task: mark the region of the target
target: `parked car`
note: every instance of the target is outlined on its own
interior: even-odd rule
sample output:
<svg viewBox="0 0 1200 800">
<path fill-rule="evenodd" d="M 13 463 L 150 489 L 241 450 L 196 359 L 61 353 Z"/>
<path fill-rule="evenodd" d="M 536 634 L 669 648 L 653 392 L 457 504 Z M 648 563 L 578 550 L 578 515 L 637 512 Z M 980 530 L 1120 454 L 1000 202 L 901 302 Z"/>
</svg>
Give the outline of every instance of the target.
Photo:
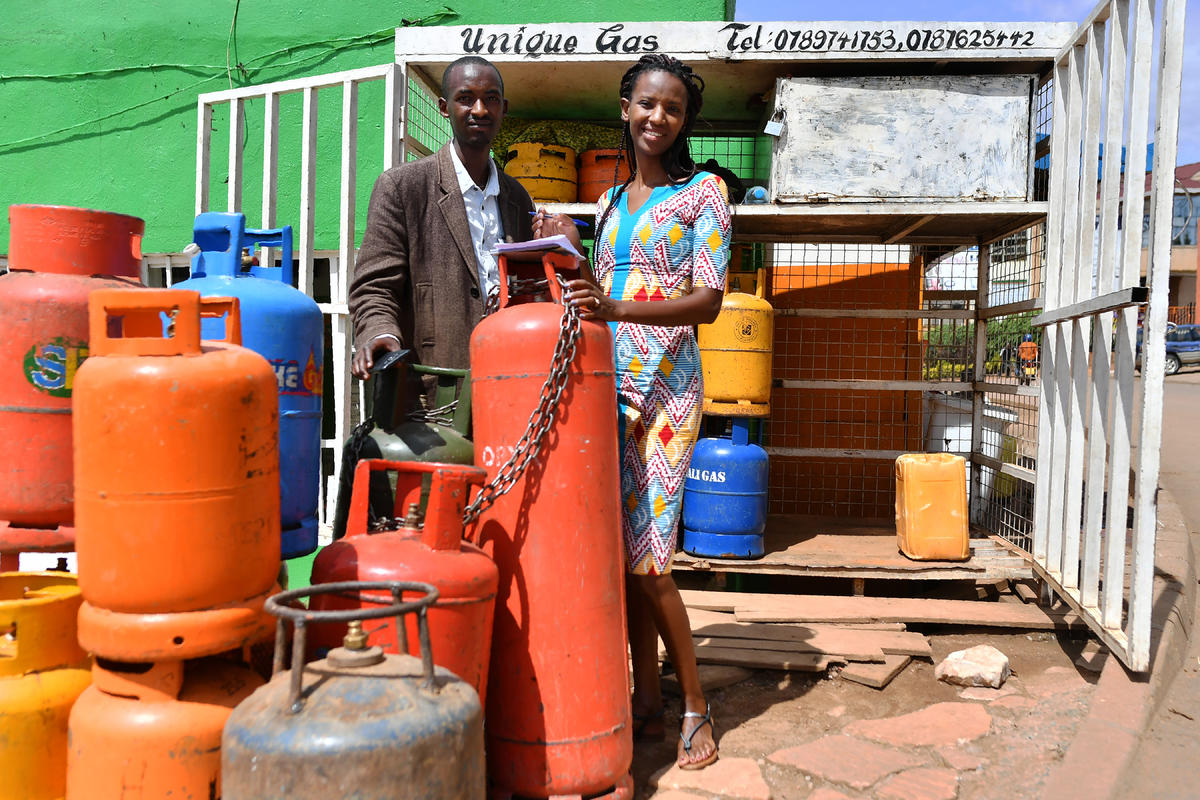
<svg viewBox="0 0 1200 800">
<path fill-rule="evenodd" d="M 1165 335 L 1165 374 L 1174 375 L 1184 366 L 1192 366 L 1200 364 L 1200 325 L 1191 324 L 1179 325 L 1168 323 L 1168 329 Z M 1137 334 L 1137 353 L 1135 367 L 1140 370 L 1141 364 L 1142 328 L 1139 328 Z"/>
</svg>

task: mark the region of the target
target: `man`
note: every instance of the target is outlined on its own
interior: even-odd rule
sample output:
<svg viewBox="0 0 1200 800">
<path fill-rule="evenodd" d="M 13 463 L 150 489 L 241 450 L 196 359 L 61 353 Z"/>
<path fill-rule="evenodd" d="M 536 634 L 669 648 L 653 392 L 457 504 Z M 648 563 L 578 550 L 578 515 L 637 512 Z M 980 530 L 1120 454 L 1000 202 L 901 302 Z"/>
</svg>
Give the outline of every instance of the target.
<svg viewBox="0 0 1200 800">
<path fill-rule="evenodd" d="M 1036 369 L 1039 352 L 1038 345 L 1034 342 L 1031 334 L 1027 333 L 1024 337 L 1018 348 L 1019 370 L 1019 376 L 1022 382 L 1029 382 L 1033 376 L 1032 373 L 1026 373 L 1026 367 Z"/>
<path fill-rule="evenodd" d="M 386 352 L 410 348 L 417 363 L 452 368 L 469 367 L 469 335 L 484 314 L 486 298 L 498 282 L 497 260 L 491 251 L 499 240 L 524 241 L 539 235 L 566 234 L 581 249 L 578 233 L 569 217 L 536 212 L 528 193 L 516 180 L 498 170 L 489 153 L 507 109 L 502 79 L 495 66 L 483 58 L 468 56 L 453 62 L 443 74 L 438 110 L 449 122 L 454 137 L 434 155 L 384 171 L 373 188 L 365 231 L 349 293 L 349 305 L 355 328 L 355 352 L 350 369 L 358 378 L 367 378 L 376 359 Z"/>
</svg>

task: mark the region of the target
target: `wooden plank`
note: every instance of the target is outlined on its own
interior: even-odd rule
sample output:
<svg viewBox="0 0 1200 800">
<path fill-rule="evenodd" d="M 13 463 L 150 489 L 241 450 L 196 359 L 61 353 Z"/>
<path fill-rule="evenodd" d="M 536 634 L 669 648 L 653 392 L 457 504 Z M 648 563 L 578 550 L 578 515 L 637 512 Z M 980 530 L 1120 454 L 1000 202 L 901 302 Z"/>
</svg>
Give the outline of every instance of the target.
<svg viewBox="0 0 1200 800">
<path fill-rule="evenodd" d="M 842 668 L 839 674 L 842 678 L 874 688 L 880 689 L 885 687 L 911 662 L 911 657 L 903 655 L 890 655 L 885 657 L 883 663 L 851 663 Z"/>
<path fill-rule="evenodd" d="M 703 664 L 721 664 L 761 669 L 808 672 L 824 672 L 832 663 L 846 663 L 844 658 L 825 654 L 805 653 L 794 654 L 778 652 L 746 649 L 703 646 L 696 648 L 697 662 Z"/>
<path fill-rule="evenodd" d="M 1039 598 L 1037 589 L 1028 581 L 1012 581 L 1010 584 L 1015 594 L 1024 603 L 1036 603 Z"/>
<path fill-rule="evenodd" d="M 738 622 L 830 623 L 835 622 L 898 622 L 1043 629 L 1070 627 L 1079 624 L 1078 616 L 1070 613 L 1051 613 L 1038 607 L 980 601 L 915 598 L 854 597 L 706 592 L 683 590 L 684 602 L 691 607 L 706 607 L 712 610 L 727 610 L 732 607 Z"/>
<path fill-rule="evenodd" d="M 752 670 L 743 667 L 719 664 L 700 664 L 698 668 L 701 687 L 706 694 L 710 692 L 740 683 L 753 675 Z M 677 677 L 672 674 L 664 676 L 661 680 L 661 687 L 664 692 L 676 695 L 681 694 Z"/>
<path fill-rule="evenodd" d="M 707 647 L 722 649 L 743 649 L 776 653 L 825 655 L 833 657 L 839 657 L 852 662 L 883 662 L 885 654 L 880 648 L 864 647 L 856 645 L 840 645 L 830 648 L 817 641 L 785 641 L 773 639 L 763 639 L 694 635 L 694 644 L 696 648 Z M 758 625 L 764 628 L 768 625 Z"/>
<path fill-rule="evenodd" d="M 766 624 L 737 622 L 733 614 L 690 609 L 689 614 L 693 634 L 698 643 L 703 638 L 742 640 L 760 642 L 752 649 L 790 649 L 796 652 L 820 652 L 843 655 L 852 660 L 878 660 L 879 654 L 900 654 L 933 657 L 927 638 L 922 634 L 902 631 L 850 629 L 826 625 Z M 787 646 L 782 648 L 766 646 L 770 644 Z"/>
<path fill-rule="evenodd" d="M 738 622 L 818 622 L 885 621 L 920 622 L 928 624 L 1026 628 L 1026 630 L 1048 630 L 1079 625 L 1079 615 L 1050 613 L 1037 606 L 1018 606 L 1014 604 L 965 600 L 935 600 L 916 597 L 836 597 L 807 595 L 803 597 L 793 597 L 790 602 L 768 601 L 744 601 L 735 609 Z"/>
</svg>

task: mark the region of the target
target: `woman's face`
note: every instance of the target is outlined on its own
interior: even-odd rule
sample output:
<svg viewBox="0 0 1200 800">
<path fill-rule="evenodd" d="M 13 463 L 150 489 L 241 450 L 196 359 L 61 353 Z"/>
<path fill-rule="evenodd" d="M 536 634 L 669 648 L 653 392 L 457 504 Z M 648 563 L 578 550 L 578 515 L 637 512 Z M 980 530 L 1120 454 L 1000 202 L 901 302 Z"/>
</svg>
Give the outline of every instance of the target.
<svg viewBox="0 0 1200 800">
<path fill-rule="evenodd" d="M 648 156 L 661 157 L 676 141 L 685 123 L 688 100 L 685 85 L 677 76 L 665 71 L 655 70 L 644 73 L 638 77 L 633 87 L 630 99 L 621 98 L 622 119 L 628 122 L 635 152 Z"/>
</svg>

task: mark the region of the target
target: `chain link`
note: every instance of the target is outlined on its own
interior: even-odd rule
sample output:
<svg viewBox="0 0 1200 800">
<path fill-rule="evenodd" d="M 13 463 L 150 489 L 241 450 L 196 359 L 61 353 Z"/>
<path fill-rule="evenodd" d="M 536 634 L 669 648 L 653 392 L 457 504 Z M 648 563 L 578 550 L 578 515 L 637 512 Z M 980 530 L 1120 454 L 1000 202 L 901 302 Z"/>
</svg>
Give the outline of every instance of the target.
<svg viewBox="0 0 1200 800">
<path fill-rule="evenodd" d="M 464 526 L 468 526 L 498 499 L 511 490 L 529 465 L 539 454 L 546 435 L 555 422 L 555 414 L 568 378 L 569 368 L 577 352 L 577 343 L 581 332 L 579 311 L 568 303 L 564 308 L 559 335 L 552 358 L 550 371 L 541 389 L 537 406 L 530 416 L 526 429 L 518 441 L 509 459 L 500 467 L 495 476 L 481 491 L 466 509 L 463 516 Z M 528 290 L 543 291 L 549 286 L 545 280 L 522 282 L 541 286 L 521 286 L 519 291 L 509 288 L 516 294 L 534 293 Z M 560 276 L 556 276 L 565 293 L 566 281 Z"/>
</svg>

